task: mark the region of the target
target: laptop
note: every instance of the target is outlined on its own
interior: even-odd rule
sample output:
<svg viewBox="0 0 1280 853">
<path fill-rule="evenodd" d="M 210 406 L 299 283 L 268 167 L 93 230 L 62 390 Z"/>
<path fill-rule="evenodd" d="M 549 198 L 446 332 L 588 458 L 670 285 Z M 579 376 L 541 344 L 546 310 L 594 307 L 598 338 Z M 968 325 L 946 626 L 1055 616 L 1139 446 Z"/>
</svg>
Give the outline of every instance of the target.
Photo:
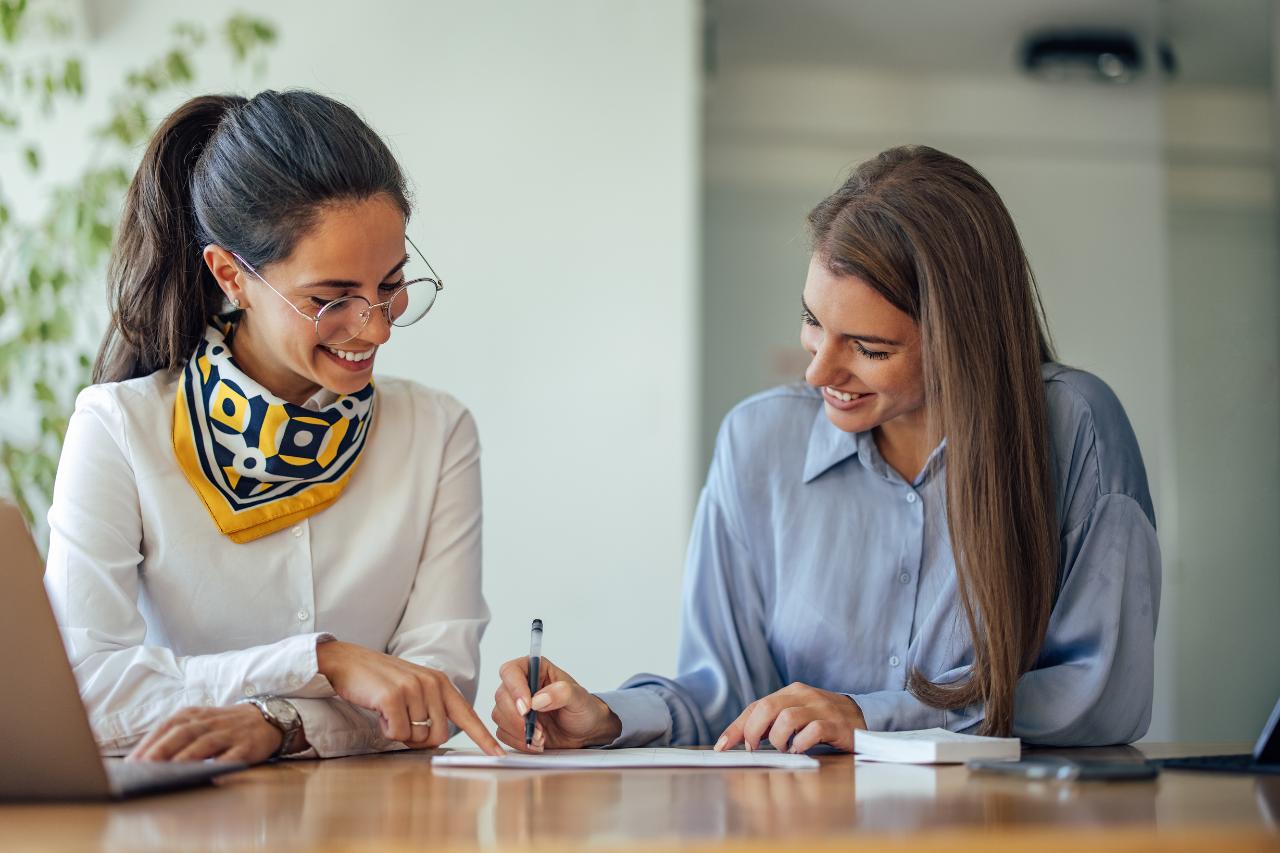
<svg viewBox="0 0 1280 853">
<path fill-rule="evenodd" d="M 242 763 L 208 761 L 161 763 L 102 760 L 43 585 L 43 565 L 20 511 L 9 501 L 0 500 L 0 621 L 0 647 L 9 653 L 0 656 L 0 683 L 5 687 L 0 709 L 0 800 L 96 800 L 117 799 L 204 784 L 214 777 L 246 767 Z"/>
<path fill-rule="evenodd" d="M 1215 755 L 1161 759 L 1155 762 L 1164 768 L 1224 772 L 1280 775 L 1280 700 L 1278 700 L 1262 730 L 1252 754 Z"/>
</svg>

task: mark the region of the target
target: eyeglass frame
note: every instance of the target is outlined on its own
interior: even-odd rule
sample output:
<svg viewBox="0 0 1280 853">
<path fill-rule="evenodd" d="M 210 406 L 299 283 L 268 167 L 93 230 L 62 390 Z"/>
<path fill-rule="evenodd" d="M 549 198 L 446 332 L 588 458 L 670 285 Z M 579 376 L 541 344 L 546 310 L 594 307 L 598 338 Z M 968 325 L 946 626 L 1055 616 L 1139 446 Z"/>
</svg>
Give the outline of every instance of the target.
<svg viewBox="0 0 1280 853">
<path fill-rule="evenodd" d="M 392 294 L 388 300 L 374 304 L 360 294 L 339 297 L 320 308 L 315 317 L 309 315 L 298 307 L 287 297 L 276 288 L 250 264 L 234 251 L 229 252 L 244 268 L 264 284 L 298 314 L 312 322 L 316 337 L 323 345 L 336 346 L 354 340 L 367 326 L 374 309 L 383 309 L 383 314 L 390 326 L 396 326 L 390 312 L 390 305 L 405 289 L 412 285 L 430 281 L 434 285 L 436 296 L 444 289 L 444 283 L 425 256 L 406 233 L 405 239 L 426 265 L 434 278 L 425 276 L 404 282 Z M 364 301 L 367 307 L 361 313 L 363 320 L 362 324 L 355 334 L 342 341 L 331 343 L 325 342 L 320 335 L 319 328 L 320 319 L 330 307 L 343 301 L 357 299 Z M 435 305 L 434 297 L 432 303 L 417 320 L 399 327 L 403 328 L 418 322 L 426 316 Z"/>
</svg>

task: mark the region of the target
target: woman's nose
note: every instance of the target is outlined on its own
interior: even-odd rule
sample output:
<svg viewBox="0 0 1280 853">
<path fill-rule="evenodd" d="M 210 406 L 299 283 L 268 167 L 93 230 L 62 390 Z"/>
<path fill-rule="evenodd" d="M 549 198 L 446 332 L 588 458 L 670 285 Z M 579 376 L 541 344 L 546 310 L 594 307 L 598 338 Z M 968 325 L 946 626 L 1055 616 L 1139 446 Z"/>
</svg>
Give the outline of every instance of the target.
<svg viewBox="0 0 1280 853">
<path fill-rule="evenodd" d="M 385 307 L 375 307 L 369 309 L 370 315 L 362 332 L 361 337 L 376 345 L 382 345 L 389 340 L 391 333 L 391 325 L 388 319 Z"/>
<path fill-rule="evenodd" d="M 818 387 L 829 385 L 841 385 L 847 376 L 847 370 L 840 365 L 830 346 L 822 343 L 815 350 L 811 361 L 805 373 L 805 379 L 811 385 Z"/>
</svg>

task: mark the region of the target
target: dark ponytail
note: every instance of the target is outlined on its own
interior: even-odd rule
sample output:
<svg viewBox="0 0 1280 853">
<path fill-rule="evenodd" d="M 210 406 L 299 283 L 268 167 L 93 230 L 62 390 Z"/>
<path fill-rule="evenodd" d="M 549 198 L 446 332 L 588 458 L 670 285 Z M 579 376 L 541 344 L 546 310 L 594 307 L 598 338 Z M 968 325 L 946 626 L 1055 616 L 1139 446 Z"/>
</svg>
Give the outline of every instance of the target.
<svg viewBox="0 0 1280 853">
<path fill-rule="evenodd" d="M 181 366 L 190 357 L 208 321 L 223 308 L 223 294 L 202 259 L 203 247 L 213 243 L 235 252 L 258 268 L 287 257 L 326 203 L 362 200 L 385 192 L 400 207 L 407 221 L 411 208 L 401 170 L 386 145 L 350 108 L 314 92 L 298 90 L 282 92 L 265 91 L 248 100 L 238 96 L 200 96 L 185 103 L 167 118 L 153 136 L 129 188 L 108 273 L 108 298 L 112 315 L 93 369 L 93 382 L 119 381 Z"/>
</svg>

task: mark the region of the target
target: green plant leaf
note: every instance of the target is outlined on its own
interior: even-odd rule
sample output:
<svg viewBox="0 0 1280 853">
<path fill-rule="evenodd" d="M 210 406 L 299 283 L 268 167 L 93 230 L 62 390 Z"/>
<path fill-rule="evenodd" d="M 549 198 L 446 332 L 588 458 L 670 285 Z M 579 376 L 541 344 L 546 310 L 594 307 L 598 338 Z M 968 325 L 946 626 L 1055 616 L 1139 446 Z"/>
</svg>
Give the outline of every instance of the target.
<svg viewBox="0 0 1280 853">
<path fill-rule="evenodd" d="M 84 93 L 83 71 L 80 59 L 72 57 L 66 60 L 63 72 L 63 88 L 68 92 L 78 97 L 82 97 Z"/>
<path fill-rule="evenodd" d="M 6 43 L 14 44 L 19 33 L 23 17 L 27 9 L 27 0 L 0 0 L 0 35 Z"/>
<path fill-rule="evenodd" d="M 31 172 L 38 172 L 40 168 L 40 156 L 38 150 L 33 146 L 29 145 L 24 148 L 23 154 L 25 162 Z"/>
<path fill-rule="evenodd" d="M 53 404 L 57 404 L 57 398 L 53 391 L 44 380 L 37 379 L 34 384 L 33 388 L 37 401 Z"/>
<path fill-rule="evenodd" d="M 171 81 L 175 83 L 182 83 L 189 82 L 193 77 L 191 67 L 186 57 L 179 51 L 173 50 L 166 56 L 165 66 Z"/>
</svg>

